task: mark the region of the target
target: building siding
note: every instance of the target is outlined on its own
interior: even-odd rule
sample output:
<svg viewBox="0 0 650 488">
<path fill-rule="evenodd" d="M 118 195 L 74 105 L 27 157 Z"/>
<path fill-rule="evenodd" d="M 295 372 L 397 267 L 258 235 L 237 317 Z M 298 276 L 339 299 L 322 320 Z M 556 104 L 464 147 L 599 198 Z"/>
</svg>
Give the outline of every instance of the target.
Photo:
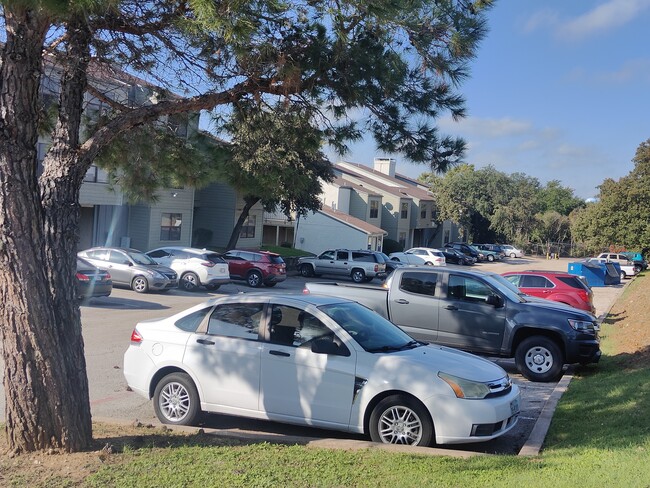
<svg viewBox="0 0 650 488">
<path fill-rule="evenodd" d="M 297 220 L 296 237 L 296 248 L 315 254 L 319 254 L 328 249 L 337 248 L 360 249 L 366 249 L 368 244 L 368 234 L 350 226 L 320 212 L 315 213 L 302 216 Z"/>
</svg>

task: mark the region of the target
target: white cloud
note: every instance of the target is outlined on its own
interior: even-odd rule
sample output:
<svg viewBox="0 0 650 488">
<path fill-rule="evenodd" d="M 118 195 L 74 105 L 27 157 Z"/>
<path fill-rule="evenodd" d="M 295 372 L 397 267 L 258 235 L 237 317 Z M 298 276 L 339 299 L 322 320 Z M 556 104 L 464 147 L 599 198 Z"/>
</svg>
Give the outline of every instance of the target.
<svg viewBox="0 0 650 488">
<path fill-rule="evenodd" d="M 507 117 L 496 119 L 488 119 L 473 117 L 469 117 L 456 122 L 450 116 L 439 120 L 438 126 L 445 131 L 452 133 L 460 133 L 467 136 L 484 137 L 505 137 L 525 134 L 531 130 L 533 125 L 528 121 L 518 120 Z"/>
<path fill-rule="evenodd" d="M 572 83 L 599 84 L 613 85 L 631 83 L 650 83 L 650 58 L 640 58 L 626 61 L 616 69 L 611 71 L 590 72 L 582 67 L 573 68 L 565 77 L 567 81 Z"/>
<path fill-rule="evenodd" d="M 597 75 L 597 79 L 605 82 L 622 83 L 633 81 L 650 81 L 650 59 L 638 59 L 634 60 L 630 60 L 625 63 L 616 71 L 601 73 Z"/>
<path fill-rule="evenodd" d="M 633 20 L 644 10 L 650 7 L 650 0 L 610 0 L 601 4 L 584 14 L 574 19 L 559 25 L 555 34 L 564 39 L 582 39 L 603 31 L 614 29 L 622 26 Z"/>
<path fill-rule="evenodd" d="M 523 23 L 522 30 L 526 33 L 530 33 L 542 28 L 557 26 L 560 22 L 559 15 L 556 11 L 546 9 L 534 13 Z"/>
</svg>

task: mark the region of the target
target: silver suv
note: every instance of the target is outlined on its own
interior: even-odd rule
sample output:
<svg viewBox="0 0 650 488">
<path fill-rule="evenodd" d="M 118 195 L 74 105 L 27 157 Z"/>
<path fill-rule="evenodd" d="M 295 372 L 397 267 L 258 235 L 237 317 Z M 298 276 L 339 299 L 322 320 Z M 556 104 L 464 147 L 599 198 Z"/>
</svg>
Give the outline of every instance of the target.
<svg viewBox="0 0 650 488">
<path fill-rule="evenodd" d="M 374 278 L 383 279 L 386 277 L 386 263 L 380 252 L 365 250 L 358 250 L 336 249 L 334 250 L 328 250 L 315 257 L 304 257 L 299 259 L 298 268 L 302 276 L 306 277 L 324 275 L 350 276 L 355 283 L 371 282 Z"/>
<path fill-rule="evenodd" d="M 145 293 L 151 290 L 165 291 L 178 286 L 177 273 L 170 268 L 160 265 L 144 253 L 135 249 L 124 248 L 96 247 L 78 253 L 79 256 L 85 259 L 95 266 L 110 273 L 114 285 L 125 285 L 139 293 Z"/>
</svg>

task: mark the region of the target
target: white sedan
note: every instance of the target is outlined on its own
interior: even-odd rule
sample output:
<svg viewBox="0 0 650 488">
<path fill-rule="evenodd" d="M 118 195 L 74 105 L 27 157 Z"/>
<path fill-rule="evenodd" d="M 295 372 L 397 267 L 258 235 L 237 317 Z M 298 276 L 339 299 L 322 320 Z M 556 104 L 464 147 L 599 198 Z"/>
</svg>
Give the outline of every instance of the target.
<svg viewBox="0 0 650 488">
<path fill-rule="evenodd" d="M 220 413 L 367 434 L 376 442 L 415 445 L 443 444 L 487 441 L 510 431 L 518 421 L 521 392 L 503 369 L 491 362 L 454 349 L 422 343 L 413 339 L 396 326 L 358 303 L 340 298 L 311 295 L 236 295 L 213 299 L 165 319 L 138 323 L 132 334 L 130 345 L 124 356 L 124 375 L 131 389 L 153 402 L 155 412 L 162 423 L 187 425 L 195 423 L 201 411 Z"/>
</svg>

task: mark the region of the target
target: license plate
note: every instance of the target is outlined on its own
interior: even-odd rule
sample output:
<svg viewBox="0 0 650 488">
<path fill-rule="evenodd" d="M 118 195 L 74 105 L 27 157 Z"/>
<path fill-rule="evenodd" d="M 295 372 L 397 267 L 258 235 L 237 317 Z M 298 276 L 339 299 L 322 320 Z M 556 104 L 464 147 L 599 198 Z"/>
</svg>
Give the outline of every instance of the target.
<svg viewBox="0 0 650 488">
<path fill-rule="evenodd" d="M 515 414 L 519 413 L 520 410 L 519 399 L 514 399 L 510 404 L 511 415 L 515 415 Z"/>
</svg>

